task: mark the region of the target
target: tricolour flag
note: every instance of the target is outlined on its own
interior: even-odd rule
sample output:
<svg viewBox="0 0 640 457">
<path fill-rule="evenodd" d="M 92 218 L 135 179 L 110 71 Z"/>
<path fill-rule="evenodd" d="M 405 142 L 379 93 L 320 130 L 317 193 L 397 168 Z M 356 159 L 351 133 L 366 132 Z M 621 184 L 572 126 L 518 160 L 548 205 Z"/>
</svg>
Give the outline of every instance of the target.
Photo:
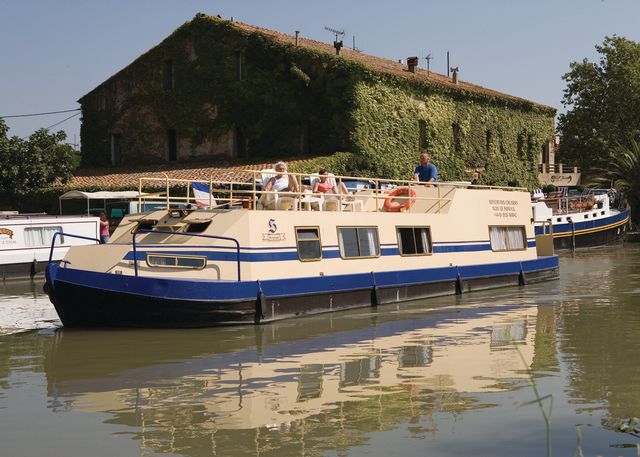
<svg viewBox="0 0 640 457">
<path fill-rule="evenodd" d="M 216 202 L 211 193 L 209 186 L 206 184 L 197 182 L 193 182 L 192 185 L 193 193 L 196 199 L 196 205 L 200 207 L 216 206 Z"/>
</svg>

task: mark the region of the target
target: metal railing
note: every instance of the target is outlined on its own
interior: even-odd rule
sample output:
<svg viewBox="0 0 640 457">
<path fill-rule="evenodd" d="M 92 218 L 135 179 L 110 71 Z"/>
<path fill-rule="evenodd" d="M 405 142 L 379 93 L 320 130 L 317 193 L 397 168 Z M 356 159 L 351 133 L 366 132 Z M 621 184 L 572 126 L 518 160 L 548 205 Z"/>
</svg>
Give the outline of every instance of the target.
<svg viewBox="0 0 640 457">
<path fill-rule="evenodd" d="M 65 233 L 61 231 L 58 231 L 53 234 L 48 263 L 51 263 L 55 246 L 56 240 L 59 234 L 61 236 L 81 239 L 92 241 L 96 241 L 100 245 L 100 240 L 96 238 L 87 237 L 79 235 Z"/>
<path fill-rule="evenodd" d="M 553 164 L 540 163 L 539 166 L 539 172 L 542 173 L 572 174 L 581 173 L 580 167 L 570 166 L 561 163 Z"/>
<path fill-rule="evenodd" d="M 288 197 L 294 200 L 292 209 L 301 209 L 302 205 L 310 200 L 308 197 L 327 197 L 338 200 L 338 210 L 341 211 L 354 201 L 360 200 L 364 202 L 368 199 L 373 199 L 375 203 L 371 212 L 381 211 L 384 201 L 390 197 L 389 193 L 400 187 L 408 188 L 407 196 L 393 196 L 393 200 L 429 201 L 433 203 L 427 211 L 440 212 L 451 200 L 449 196 L 452 190 L 462 187 L 476 189 L 494 189 L 512 191 L 527 191 L 527 188 L 502 186 L 476 185 L 466 182 L 439 182 L 432 185 L 419 181 L 329 175 L 328 178 L 335 181 L 338 191 L 333 193 L 314 193 L 310 185 L 303 185 L 303 179 L 320 179 L 317 174 L 285 172 L 281 174 L 293 177 L 297 183 L 298 191 L 265 191 L 261 189 L 269 178 L 276 176 L 276 172 L 272 170 L 236 170 L 238 172 L 252 177 L 246 181 L 228 181 L 216 180 L 211 176 L 205 179 L 182 179 L 170 178 L 165 173 L 163 178 L 157 177 L 139 177 L 139 203 L 142 203 L 143 188 L 164 186 L 166 207 L 170 208 L 171 204 L 192 205 L 198 202 L 209 208 L 222 208 L 239 205 L 249 209 L 254 209 L 271 195 L 281 197 Z M 438 194 L 433 197 L 412 197 L 411 188 L 433 186 Z M 207 184 L 210 190 L 208 198 L 198 198 L 192 194 L 192 183 Z M 352 183 L 364 183 L 364 187 L 359 187 L 352 193 L 344 193 L 345 181 Z M 177 187 L 185 188 L 183 196 L 171 195 L 171 189 Z"/>
<path fill-rule="evenodd" d="M 137 278 L 138 274 L 138 263 L 137 252 L 136 235 L 144 233 L 162 234 L 173 235 L 177 235 L 208 238 L 230 241 L 234 242 L 236 245 L 237 277 L 237 281 L 241 281 L 241 270 L 240 247 L 239 243 L 235 238 L 220 236 L 199 234 L 187 232 L 178 232 L 159 230 L 140 229 L 133 233 L 132 241 L 134 262 L 134 273 Z M 170 245 L 163 245 L 164 248 Z M 143 243 L 142 246 L 146 246 Z"/>
</svg>

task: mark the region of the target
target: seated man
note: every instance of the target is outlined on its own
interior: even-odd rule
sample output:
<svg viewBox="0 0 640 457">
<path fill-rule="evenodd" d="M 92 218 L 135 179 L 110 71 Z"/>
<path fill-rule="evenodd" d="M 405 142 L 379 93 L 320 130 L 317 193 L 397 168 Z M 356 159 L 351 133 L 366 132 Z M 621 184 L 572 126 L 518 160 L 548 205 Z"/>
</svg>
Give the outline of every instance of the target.
<svg viewBox="0 0 640 457">
<path fill-rule="evenodd" d="M 436 185 L 433 183 L 437 182 L 438 178 L 437 168 L 430 161 L 430 154 L 425 150 L 420 153 L 420 165 L 415 168 L 413 179 L 414 181 L 418 181 L 426 183 L 426 185 L 431 186 Z"/>
<path fill-rule="evenodd" d="M 286 192 L 299 193 L 299 188 L 298 183 L 294 176 L 287 174 L 287 163 L 280 161 L 273 166 L 277 174 L 269 179 L 263 189 L 266 192 Z M 276 198 L 268 198 L 273 194 L 263 194 L 263 196 L 267 202 L 270 200 L 275 202 Z M 293 196 L 287 196 L 290 198 L 286 201 L 293 202 Z M 280 197 L 281 200 L 288 197 Z M 268 204 L 264 206 L 269 206 Z"/>
</svg>

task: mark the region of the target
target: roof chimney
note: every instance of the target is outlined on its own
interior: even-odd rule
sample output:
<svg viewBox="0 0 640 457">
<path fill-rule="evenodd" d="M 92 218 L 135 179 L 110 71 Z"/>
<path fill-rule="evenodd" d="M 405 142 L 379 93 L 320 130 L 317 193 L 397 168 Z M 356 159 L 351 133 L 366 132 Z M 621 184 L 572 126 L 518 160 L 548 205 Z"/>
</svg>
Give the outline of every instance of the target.
<svg viewBox="0 0 640 457">
<path fill-rule="evenodd" d="M 297 47 L 299 43 L 299 39 L 300 31 L 296 30 L 295 33 L 295 46 Z"/>
<path fill-rule="evenodd" d="M 338 41 L 337 40 L 333 42 L 334 46 L 335 50 L 336 48 L 336 55 L 340 55 L 340 51 L 343 46 L 343 42 L 342 40 Z"/>
<path fill-rule="evenodd" d="M 452 73 L 452 81 L 454 84 L 458 84 L 458 76 L 459 68 L 457 67 L 451 67 L 450 69 Z"/>
<path fill-rule="evenodd" d="M 418 65 L 418 57 L 414 56 L 412 57 L 408 57 L 407 59 L 408 71 L 414 73 L 416 72 L 416 69 Z"/>
</svg>

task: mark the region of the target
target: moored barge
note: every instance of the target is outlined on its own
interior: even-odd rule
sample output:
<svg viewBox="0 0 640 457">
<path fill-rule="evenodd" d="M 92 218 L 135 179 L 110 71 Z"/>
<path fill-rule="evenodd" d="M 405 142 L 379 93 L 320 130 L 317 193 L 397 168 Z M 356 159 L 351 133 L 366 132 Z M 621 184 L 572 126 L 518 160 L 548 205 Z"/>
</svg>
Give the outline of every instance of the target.
<svg viewBox="0 0 640 457">
<path fill-rule="evenodd" d="M 553 195 L 535 200 L 532 202 L 536 234 L 543 234 L 545 230 L 551 230 L 555 249 L 560 250 L 601 246 L 616 243 L 622 241 L 630 223 L 630 209 L 624 197 L 612 189 L 589 189 L 582 195 L 569 196 Z"/>
<path fill-rule="evenodd" d="M 46 289 L 65 327 L 201 327 L 221 324 L 260 323 L 307 314 L 378 305 L 505 286 L 514 286 L 557 278 L 559 265 L 553 250 L 550 235 L 534 235 L 530 195 L 525 189 L 475 186 L 464 183 L 440 183 L 435 188 L 408 181 L 373 180 L 373 188 L 363 188 L 352 194 L 313 194 L 308 190 L 287 193 L 263 192 L 257 184 L 263 182 L 263 175 L 248 188 L 244 183 L 215 183 L 220 190 L 210 195 L 206 207 L 188 208 L 184 204 L 203 202 L 202 194 L 175 199 L 167 193 L 167 209 L 124 217 L 107 245 L 74 247 L 70 249 L 61 265 L 48 265 Z M 176 183 L 192 187 L 193 181 Z M 291 174 L 301 183 L 303 176 Z M 350 181 L 371 179 L 348 177 Z M 183 207 L 171 207 L 178 201 Z"/>
</svg>

